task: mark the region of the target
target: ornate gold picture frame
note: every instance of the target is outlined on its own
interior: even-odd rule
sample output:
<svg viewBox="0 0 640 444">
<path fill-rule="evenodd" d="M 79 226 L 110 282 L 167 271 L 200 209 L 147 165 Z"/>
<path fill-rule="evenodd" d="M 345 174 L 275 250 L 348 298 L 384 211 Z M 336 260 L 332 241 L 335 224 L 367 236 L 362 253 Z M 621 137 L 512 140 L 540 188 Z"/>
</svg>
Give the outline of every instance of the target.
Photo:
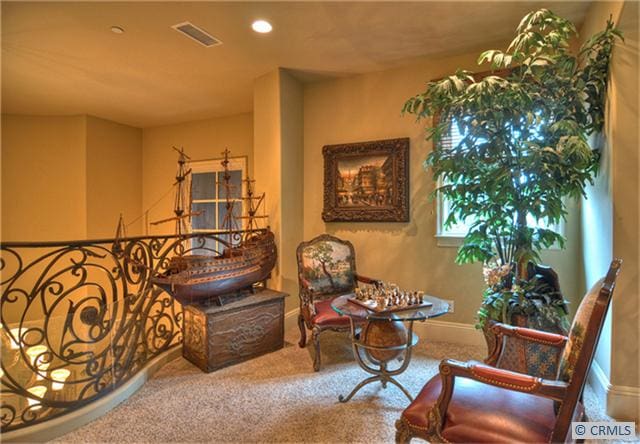
<svg viewBox="0 0 640 444">
<path fill-rule="evenodd" d="M 324 166 L 324 206 L 322 217 L 325 222 L 336 222 L 341 221 L 356 222 L 409 222 L 409 138 L 392 139 L 345 144 L 323 146 Z"/>
</svg>

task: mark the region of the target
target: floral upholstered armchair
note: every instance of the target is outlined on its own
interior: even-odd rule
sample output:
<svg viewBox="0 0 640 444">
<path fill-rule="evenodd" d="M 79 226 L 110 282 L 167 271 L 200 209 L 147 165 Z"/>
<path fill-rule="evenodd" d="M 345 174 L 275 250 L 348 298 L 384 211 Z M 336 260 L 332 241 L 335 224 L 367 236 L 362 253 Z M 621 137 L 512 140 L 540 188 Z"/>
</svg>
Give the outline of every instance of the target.
<svg viewBox="0 0 640 444">
<path fill-rule="evenodd" d="M 336 313 L 331 307 L 332 300 L 338 296 L 353 292 L 359 282 L 377 286 L 378 281 L 358 275 L 356 272 L 354 247 L 351 243 L 324 233 L 308 242 L 301 243 L 297 249 L 300 307 L 300 312 L 298 320 L 301 335 L 299 346 L 303 349 L 306 345 L 306 329 L 311 330 L 315 349 L 314 370 L 319 371 L 321 363 L 319 337 L 321 332 L 326 330 L 341 331 L 350 331 L 349 319 Z"/>
<path fill-rule="evenodd" d="M 415 436 L 433 442 L 566 442 L 572 421 L 585 421 L 584 410 L 581 400 L 586 381 L 621 265 L 621 260 L 613 260 L 605 278 L 596 283 L 584 297 L 577 311 L 568 336 L 531 329 L 495 323 L 491 328 L 498 337 L 495 350 L 484 363 L 472 361 L 462 362 L 448 359 L 441 362 L 439 374 L 430 379 L 415 399 L 404 411 L 396 423 L 398 443 L 407 443 Z M 561 351 L 557 373 L 552 379 L 499 368 L 504 342 L 515 339 L 553 347 Z"/>
</svg>

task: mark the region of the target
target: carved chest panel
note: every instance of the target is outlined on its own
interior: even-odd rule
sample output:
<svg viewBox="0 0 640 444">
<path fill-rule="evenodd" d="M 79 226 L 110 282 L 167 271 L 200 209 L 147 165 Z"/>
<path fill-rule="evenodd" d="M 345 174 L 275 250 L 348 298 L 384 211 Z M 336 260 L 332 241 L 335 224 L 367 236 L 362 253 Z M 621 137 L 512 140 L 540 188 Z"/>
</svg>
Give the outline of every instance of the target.
<svg viewBox="0 0 640 444">
<path fill-rule="evenodd" d="M 287 294 L 266 289 L 243 299 L 221 306 L 188 305 L 184 309 L 184 335 L 183 356 L 204 371 L 209 372 L 253 358 L 282 348 L 284 343 L 284 298 Z"/>
</svg>

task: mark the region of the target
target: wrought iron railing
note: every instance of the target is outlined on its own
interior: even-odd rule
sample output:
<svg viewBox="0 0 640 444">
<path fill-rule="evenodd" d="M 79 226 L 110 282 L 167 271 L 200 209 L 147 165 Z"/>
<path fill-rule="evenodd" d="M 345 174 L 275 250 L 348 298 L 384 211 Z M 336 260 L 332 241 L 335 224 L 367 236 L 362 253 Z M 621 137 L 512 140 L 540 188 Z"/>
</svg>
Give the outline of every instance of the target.
<svg viewBox="0 0 640 444">
<path fill-rule="evenodd" d="M 165 271 L 171 256 L 192 251 L 202 254 L 216 254 L 229 245 L 230 233 L 197 233 L 184 236 L 156 236 L 86 241 L 35 243 L 0 243 L 0 321 L 2 329 L 1 378 L 1 431 L 6 432 L 42 422 L 78 409 L 113 391 L 131 378 L 155 357 L 182 343 L 182 310 L 172 297 L 150 283 L 150 276 Z"/>
</svg>

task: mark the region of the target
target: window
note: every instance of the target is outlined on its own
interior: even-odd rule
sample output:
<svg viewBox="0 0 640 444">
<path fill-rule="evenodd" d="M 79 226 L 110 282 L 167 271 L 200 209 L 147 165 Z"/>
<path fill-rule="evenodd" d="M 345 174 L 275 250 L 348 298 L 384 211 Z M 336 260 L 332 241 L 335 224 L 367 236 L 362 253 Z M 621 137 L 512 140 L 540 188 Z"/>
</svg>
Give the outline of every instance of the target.
<svg viewBox="0 0 640 444">
<path fill-rule="evenodd" d="M 447 219 L 451 211 L 450 203 L 441 195 L 438 196 L 437 219 L 437 231 L 436 235 L 439 239 L 438 243 L 442 246 L 456 246 L 461 244 L 462 240 L 467 233 L 473 220 L 460 221 L 459 222 L 446 228 L 444 223 Z M 448 134 L 443 136 L 440 141 L 440 146 L 445 149 L 449 149 L 458 145 L 462 140 L 464 136 L 457 124 L 453 121 Z M 564 224 L 548 224 L 543 221 L 535 220 L 530 214 L 527 218 L 529 227 L 540 227 L 550 229 L 564 235 Z M 441 182 L 437 184 L 440 186 Z"/>
<path fill-rule="evenodd" d="M 191 217 L 191 230 L 195 233 L 201 232 L 210 233 L 226 230 L 225 218 L 229 217 L 227 209 L 226 194 L 224 184 L 224 169 L 221 163 L 222 159 L 198 161 L 189 164 L 192 169 L 191 186 L 192 212 L 203 211 L 200 215 Z M 234 218 L 242 215 L 244 202 L 242 196 L 246 194 L 246 183 L 242 179 L 246 177 L 247 157 L 229 157 L 230 192 L 229 196 L 233 205 L 232 210 Z M 231 228 L 243 229 L 242 223 L 238 223 Z M 215 245 L 207 245 L 206 248 L 212 248 L 218 250 Z"/>
<path fill-rule="evenodd" d="M 450 203 L 439 193 L 438 200 L 438 216 L 437 237 L 455 237 L 462 238 L 467 234 L 471 221 L 459 222 L 448 227 L 445 227 L 444 223 L 447 219 L 451 211 Z M 452 124 L 449 133 L 443 136 L 440 141 L 440 146 L 444 149 L 450 149 L 458 145 L 462 141 L 463 136 L 457 124 Z M 442 185 L 442 178 L 438 182 L 438 187 Z"/>
</svg>

